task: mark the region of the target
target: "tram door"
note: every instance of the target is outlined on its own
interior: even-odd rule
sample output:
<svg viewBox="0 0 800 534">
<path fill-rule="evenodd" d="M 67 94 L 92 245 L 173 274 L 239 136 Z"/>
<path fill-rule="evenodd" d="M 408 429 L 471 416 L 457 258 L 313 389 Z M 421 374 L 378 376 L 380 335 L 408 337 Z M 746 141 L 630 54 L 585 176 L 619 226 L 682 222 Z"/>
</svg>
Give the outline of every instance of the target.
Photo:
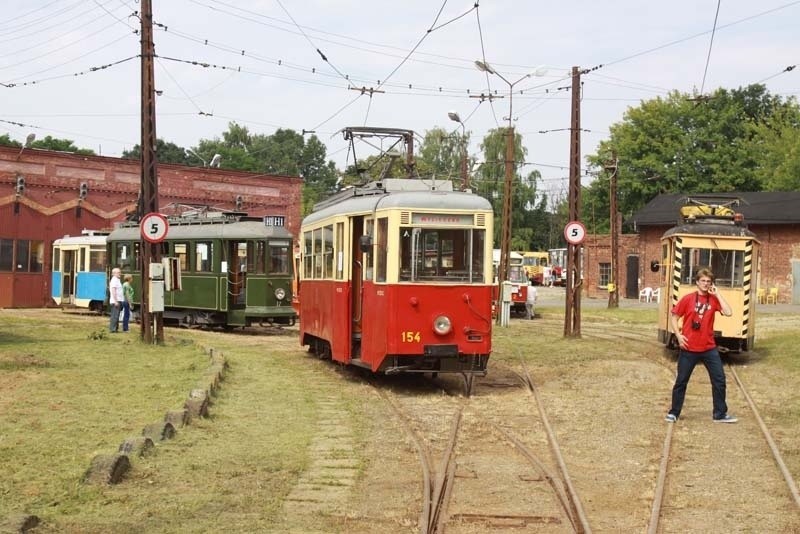
<svg viewBox="0 0 800 534">
<path fill-rule="evenodd" d="M 362 307 L 362 292 L 364 267 L 362 263 L 363 256 L 360 247 L 360 240 L 363 234 L 364 226 L 364 222 L 363 217 L 355 217 L 352 219 L 351 236 L 352 265 L 351 274 L 351 310 L 352 336 L 354 345 L 361 340 L 363 312 Z M 359 352 L 354 351 L 354 356 Z"/>
<path fill-rule="evenodd" d="M 76 267 L 77 266 L 76 257 L 81 250 L 66 250 L 62 249 L 61 252 L 63 264 L 62 269 L 62 304 L 74 304 L 75 291 Z"/>
<path fill-rule="evenodd" d="M 231 259 L 228 267 L 228 299 L 229 309 L 243 308 L 246 303 L 247 265 L 247 241 L 231 241 L 229 244 L 228 257 Z"/>
</svg>

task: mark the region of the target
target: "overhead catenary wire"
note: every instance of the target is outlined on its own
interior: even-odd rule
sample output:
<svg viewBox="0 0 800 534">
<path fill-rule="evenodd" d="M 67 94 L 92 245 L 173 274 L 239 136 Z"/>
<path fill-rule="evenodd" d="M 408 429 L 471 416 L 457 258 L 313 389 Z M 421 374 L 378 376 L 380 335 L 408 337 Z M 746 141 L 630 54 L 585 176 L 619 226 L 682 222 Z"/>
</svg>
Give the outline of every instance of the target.
<svg viewBox="0 0 800 534">
<path fill-rule="evenodd" d="M 606 67 L 627 61 L 631 59 L 655 52 L 679 44 L 704 36 L 712 32 L 712 30 L 707 30 L 680 39 L 674 40 L 658 46 L 643 50 L 627 56 L 611 61 L 602 64 Z M 785 9 L 794 5 L 800 4 L 800 0 L 796 0 L 786 4 L 745 17 L 717 27 L 716 30 L 722 30 L 762 16 L 776 12 Z"/>
<path fill-rule="evenodd" d="M 711 35 L 705 67 L 702 81 L 701 85 L 700 94 L 703 94 L 707 74 L 710 62 L 711 54 L 713 46 L 715 31 L 716 33 L 717 24 L 721 2 L 721 0 L 718 0 L 716 10 L 714 21 L 711 33 Z"/>
</svg>

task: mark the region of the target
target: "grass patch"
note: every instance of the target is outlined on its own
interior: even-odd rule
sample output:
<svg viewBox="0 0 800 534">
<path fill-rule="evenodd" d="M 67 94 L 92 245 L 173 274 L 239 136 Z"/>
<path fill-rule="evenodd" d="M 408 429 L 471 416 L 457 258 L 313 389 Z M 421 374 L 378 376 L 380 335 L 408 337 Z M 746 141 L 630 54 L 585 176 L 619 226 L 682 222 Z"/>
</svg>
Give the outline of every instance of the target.
<svg viewBox="0 0 800 534">
<path fill-rule="evenodd" d="M 321 392 L 340 400 L 339 406 L 354 413 L 363 408 L 363 398 L 345 398 L 342 381 L 330 363 L 313 360 L 299 345 L 296 336 L 221 336 L 217 333 L 166 329 L 166 347 L 145 346 L 138 342 L 138 333 L 100 335 L 106 320 L 95 317 L 59 317 L 58 324 L 40 324 L 41 316 L 0 311 L 0 377 L 0 462 L 4 471 L 0 481 L 0 519 L 20 513 L 35 514 L 43 520 L 36 532 L 241 532 L 274 531 L 284 500 L 310 461 L 308 447 L 315 433 Z M 210 363 L 201 345 L 223 353 L 230 365 L 217 397 L 213 397 L 209 416 L 179 430 L 174 439 L 157 445 L 155 455 L 131 459 L 133 466 L 123 482 L 114 486 L 91 486 L 79 482 L 95 454 L 112 454 L 124 439 L 140 434 L 144 425 L 162 420 L 165 412 L 180 407 Z M 355 425 L 358 440 L 365 435 L 364 425 Z"/>
<path fill-rule="evenodd" d="M 79 486 L 78 482 L 96 453 L 113 453 L 126 437 L 139 435 L 145 424 L 161 420 L 166 411 L 180 406 L 208 359 L 195 344 L 179 347 L 171 340 L 163 347 L 141 345 L 134 333 L 112 335 L 90 340 L 90 334 L 99 330 L 98 319 L 59 317 L 58 325 L 38 324 L 20 313 L 1 312 L 0 317 L 0 413 L 0 463 L 3 467 L 3 475 L 0 479 L 0 516 L 45 509 L 68 513 L 83 506 L 88 495 L 94 496 L 96 490 Z"/>
</svg>

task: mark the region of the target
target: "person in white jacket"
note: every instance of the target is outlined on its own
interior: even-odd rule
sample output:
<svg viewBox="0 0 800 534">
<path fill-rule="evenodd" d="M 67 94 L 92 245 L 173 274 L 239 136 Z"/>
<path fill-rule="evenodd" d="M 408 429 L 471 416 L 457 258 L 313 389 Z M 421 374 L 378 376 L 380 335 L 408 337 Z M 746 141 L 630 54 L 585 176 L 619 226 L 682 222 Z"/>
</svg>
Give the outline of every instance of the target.
<svg viewBox="0 0 800 534">
<path fill-rule="evenodd" d="M 114 268 L 109 283 L 109 296 L 110 318 L 109 329 L 111 333 L 116 333 L 118 330 L 119 317 L 124 299 L 122 284 L 120 279 L 121 275 L 121 270 L 118 268 Z"/>
<path fill-rule="evenodd" d="M 537 298 L 537 290 L 535 286 L 531 283 L 527 289 L 526 312 L 526 319 L 533 319 L 535 315 L 535 311 L 534 309 Z"/>
</svg>

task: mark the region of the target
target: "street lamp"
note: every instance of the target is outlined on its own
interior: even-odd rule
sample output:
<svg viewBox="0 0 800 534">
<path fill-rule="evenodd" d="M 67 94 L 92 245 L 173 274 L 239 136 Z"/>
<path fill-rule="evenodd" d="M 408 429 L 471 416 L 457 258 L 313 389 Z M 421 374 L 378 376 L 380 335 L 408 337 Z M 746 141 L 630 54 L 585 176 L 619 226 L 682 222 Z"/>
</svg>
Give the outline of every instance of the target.
<svg viewBox="0 0 800 534">
<path fill-rule="evenodd" d="M 199 159 L 203 162 L 203 167 L 207 167 L 208 166 L 206 160 L 203 158 L 198 154 L 192 150 L 186 147 L 185 152 L 186 152 L 194 156 Z"/>
<path fill-rule="evenodd" d="M 508 279 L 508 271 L 510 251 L 511 217 L 511 206 L 513 182 L 514 146 L 515 137 L 512 117 L 513 113 L 513 87 L 520 82 L 532 76 L 543 76 L 546 71 L 540 67 L 534 71 L 523 76 L 514 82 L 510 81 L 484 61 L 476 60 L 475 64 L 478 70 L 495 75 L 505 82 L 509 87 L 509 106 L 508 125 L 506 138 L 505 176 L 503 194 L 501 245 L 500 263 L 498 273 L 498 281 L 501 285 L 500 292 L 502 296 L 502 282 Z M 498 314 L 498 323 L 500 323 L 500 314 Z"/>
<path fill-rule="evenodd" d="M 466 143 L 465 126 L 459 115 L 456 111 L 449 111 L 448 116 L 451 120 L 460 123 L 462 130 L 462 134 L 461 143 L 462 147 L 460 163 L 462 183 L 462 190 L 469 190 L 469 179 L 467 169 L 467 150 Z"/>
</svg>

